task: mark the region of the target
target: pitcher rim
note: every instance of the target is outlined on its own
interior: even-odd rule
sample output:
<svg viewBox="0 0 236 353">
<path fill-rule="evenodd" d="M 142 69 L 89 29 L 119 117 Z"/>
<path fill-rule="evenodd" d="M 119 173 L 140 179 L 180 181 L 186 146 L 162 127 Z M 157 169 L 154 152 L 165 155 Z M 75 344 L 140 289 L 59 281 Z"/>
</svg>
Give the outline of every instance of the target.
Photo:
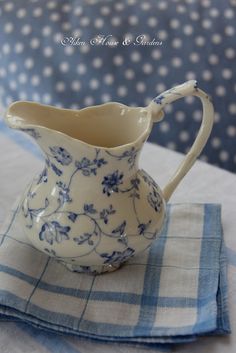
<svg viewBox="0 0 236 353">
<path fill-rule="evenodd" d="M 50 132 L 56 131 L 57 133 L 74 141 L 80 142 L 90 148 L 96 148 L 102 150 L 111 150 L 120 149 L 133 146 L 140 143 L 140 142 L 144 143 L 147 137 L 150 133 L 152 128 L 152 121 L 151 112 L 145 107 L 131 107 L 125 104 L 118 102 L 113 101 L 94 105 L 78 109 L 63 108 L 55 106 L 27 100 L 23 100 L 21 101 L 15 101 L 10 104 L 6 111 L 4 115 L 4 120 L 9 127 L 15 129 L 20 129 L 21 124 L 23 129 L 32 128 L 39 128 L 44 130 Z M 120 105 L 126 108 L 131 109 L 143 109 L 147 111 L 146 118 L 149 120 L 147 126 L 141 134 L 137 138 L 130 142 L 112 147 L 108 147 L 96 145 L 91 144 L 84 141 L 71 136 L 63 132 L 49 128 L 45 126 L 37 124 L 25 123 L 21 123 L 19 120 L 18 123 L 10 122 L 10 120 L 14 115 L 9 112 L 12 110 L 10 109 L 19 104 L 27 104 L 31 105 L 47 107 L 53 110 L 67 111 L 72 112 L 78 112 L 88 110 L 95 108 L 100 108 L 111 105 Z"/>
</svg>

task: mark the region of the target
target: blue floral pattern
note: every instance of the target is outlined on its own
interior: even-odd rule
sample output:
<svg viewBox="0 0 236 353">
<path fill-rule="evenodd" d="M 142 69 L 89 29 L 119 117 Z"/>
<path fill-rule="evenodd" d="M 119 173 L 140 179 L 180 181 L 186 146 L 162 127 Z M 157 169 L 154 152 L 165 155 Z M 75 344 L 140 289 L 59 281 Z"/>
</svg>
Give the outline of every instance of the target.
<svg viewBox="0 0 236 353">
<path fill-rule="evenodd" d="M 164 95 L 158 95 L 157 97 L 153 99 L 154 102 L 158 104 L 162 104 L 162 102 L 165 97 Z"/>
<path fill-rule="evenodd" d="M 135 249 L 129 245 L 130 235 L 127 230 L 128 228 L 128 220 L 123 217 L 116 225 L 114 216 L 117 212 L 112 202 L 105 207 L 100 208 L 96 202 L 84 202 L 79 209 L 73 209 L 73 180 L 78 173 L 82 178 L 92 177 L 96 176 L 98 170 L 110 162 L 101 157 L 101 150 L 96 148 L 94 158 L 83 157 L 79 160 L 73 159 L 70 153 L 64 148 L 58 148 L 54 146 L 50 151 L 51 155 L 46 153 L 46 165 L 36 181 L 36 186 L 41 187 L 48 183 L 50 177 L 54 177 L 56 180 L 53 195 L 54 202 L 52 204 L 46 196 L 43 207 L 35 208 L 31 206 L 36 196 L 36 192 L 29 189 L 27 196 L 22 205 L 23 215 L 28 221 L 25 227 L 32 228 L 34 222 L 41 222 L 38 232 L 38 236 L 41 242 L 46 242 L 42 250 L 49 255 L 55 257 L 58 261 L 65 262 L 62 257 L 57 256 L 55 249 L 50 247 L 70 240 L 74 242 L 74 246 L 77 246 L 88 254 L 95 252 L 102 260 L 103 266 L 117 266 L 135 254 Z M 148 176 L 145 172 L 137 173 L 124 184 L 124 174 L 121 170 L 117 169 L 109 174 L 101 173 L 98 177 L 100 181 L 101 191 L 104 196 L 104 200 L 108 200 L 112 193 L 119 194 L 125 194 L 130 203 L 130 210 L 136 218 L 136 234 L 150 241 L 155 238 L 158 230 L 153 229 L 153 225 L 151 220 L 143 220 L 142 215 L 138 213 L 137 204 L 140 199 L 144 197 L 141 193 L 141 178 L 148 186 L 148 192 L 145 196 L 148 204 L 157 212 L 160 212 L 162 205 L 162 201 L 158 191 L 158 187 L 152 178 Z M 99 247 L 102 237 L 110 237 L 118 248 L 111 253 L 106 252 Z M 136 154 L 139 150 L 130 149 L 121 156 L 115 156 L 115 160 L 120 160 L 127 159 L 128 164 L 132 166 Z M 76 228 L 80 223 L 82 219 L 85 223 L 90 224 L 88 231 L 84 231 L 78 234 L 74 234 Z M 82 270 L 82 266 L 78 265 L 77 258 L 85 255 L 81 255 L 74 258 L 70 258 L 70 263 L 74 264 Z M 68 178 L 68 174 L 63 174 L 64 170 L 69 164 L 73 167 Z M 84 266 L 87 271 L 93 273 L 94 269 L 88 266 Z M 59 169 L 53 162 L 54 159 L 62 166 Z M 50 167 L 54 173 L 49 173 Z M 60 216 L 63 216 L 63 221 L 60 221 Z M 66 179 L 63 175 L 67 175 Z"/>
<path fill-rule="evenodd" d="M 46 210 L 49 205 L 49 201 L 48 198 L 45 198 L 44 202 L 44 206 L 39 208 L 31 208 L 29 204 L 31 199 L 33 199 L 36 195 L 37 194 L 33 193 L 29 190 L 27 194 L 27 196 L 21 207 L 23 214 L 25 218 L 29 218 L 29 222 L 26 225 L 26 227 L 30 229 L 31 228 L 33 227 L 34 219 L 38 217 L 42 212 Z"/>
<path fill-rule="evenodd" d="M 64 226 L 60 225 L 60 223 L 56 221 L 54 221 L 50 222 L 44 223 L 39 234 L 39 238 L 42 242 L 44 240 L 47 242 L 51 245 L 53 245 L 54 242 L 60 243 L 64 240 L 68 240 L 69 238 L 68 232 L 70 231 L 70 227 L 68 226 Z"/>
<path fill-rule="evenodd" d="M 127 160 L 127 162 L 129 165 L 129 169 L 132 169 L 134 167 L 138 153 L 139 153 L 140 149 L 136 149 L 133 145 L 131 148 L 125 151 L 121 154 L 120 155 L 116 155 L 108 151 L 106 151 L 107 154 L 115 158 L 120 161 L 121 160 Z"/>
<path fill-rule="evenodd" d="M 175 95 L 179 97 L 182 97 L 182 94 L 178 92 L 176 92 L 176 88 L 174 87 L 166 91 L 162 94 L 159 95 L 153 99 L 153 103 L 154 101 L 155 103 L 161 105 L 165 103 L 163 102 L 167 96 L 171 94 L 171 95 Z M 194 88 L 197 88 L 197 85 L 196 82 Z"/>
<path fill-rule="evenodd" d="M 117 234 L 122 235 L 125 233 L 125 230 L 127 222 L 125 221 L 123 221 L 120 225 L 113 230 L 112 231 L 113 234 Z"/>
<path fill-rule="evenodd" d="M 158 190 L 157 184 L 155 182 L 148 174 L 143 171 L 143 180 L 151 187 L 151 191 L 149 193 L 147 197 L 148 202 L 153 209 L 157 212 L 160 212 L 161 209 L 163 204 L 162 198 Z"/>
<path fill-rule="evenodd" d="M 80 161 L 75 161 L 76 171 L 81 171 L 84 176 L 96 175 L 97 173 L 97 169 L 102 167 L 103 165 L 107 164 L 107 160 L 106 162 L 103 158 L 98 158 L 100 151 L 99 149 L 96 149 L 96 156 L 93 160 L 89 160 L 87 157 L 83 157 Z"/>
<path fill-rule="evenodd" d="M 148 198 L 147 198 L 150 205 L 156 212 L 160 212 L 160 211 L 162 204 L 162 199 L 160 195 L 156 189 L 154 187 L 151 192 L 148 194 Z"/>
<path fill-rule="evenodd" d="M 20 128 L 21 131 L 28 133 L 28 135 L 30 135 L 32 137 L 37 140 L 37 139 L 41 138 L 41 136 L 39 132 L 35 129 L 31 128 Z"/>
<path fill-rule="evenodd" d="M 119 264 L 124 262 L 128 259 L 133 256 L 135 252 L 133 248 L 128 247 L 127 249 L 121 252 L 122 251 L 113 251 L 111 254 L 107 253 L 102 253 L 101 256 L 102 257 L 105 259 L 104 264 Z"/>
<path fill-rule="evenodd" d="M 109 216 L 115 213 L 116 213 L 116 211 L 111 204 L 110 204 L 108 208 L 104 208 L 100 213 L 100 219 L 104 221 L 105 224 L 109 224 L 108 223 Z"/>
<path fill-rule="evenodd" d="M 62 175 L 62 171 L 58 168 L 57 168 L 55 164 L 51 163 L 50 164 L 50 165 L 53 171 L 57 176 L 61 176 Z"/>
<path fill-rule="evenodd" d="M 97 235 L 99 234 L 95 233 L 82 233 L 84 234 L 77 236 L 79 237 L 74 237 L 73 240 L 78 244 L 76 245 L 81 245 L 85 243 L 86 243 L 91 246 L 94 245 L 94 241 L 90 238 L 92 238 L 94 234 Z"/>
<path fill-rule="evenodd" d="M 112 173 L 105 176 L 104 177 L 102 182 L 103 188 L 103 193 L 104 193 L 108 196 L 109 196 L 114 192 L 116 192 L 116 194 L 119 190 L 118 186 L 123 183 L 123 173 L 120 173 L 117 169 L 116 171 Z"/>
<path fill-rule="evenodd" d="M 48 179 L 48 169 L 45 167 L 43 171 L 42 172 L 41 174 L 40 172 L 39 178 L 37 182 L 37 184 L 43 183 L 47 183 Z"/>
<path fill-rule="evenodd" d="M 68 212 L 68 219 L 74 223 L 79 215 L 78 213 L 72 212 Z"/>
<path fill-rule="evenodd" d="M 93 214 L 97 213 L 97 210 L 95 209 L 93 204 L 84 204 L 84 212 L 87 213 Z"/>
<path fill-rule="evenodd" d="M 58 146 L 54 146 L 49 148 L 52 155 L 56 160 L 59 163 L 64 166 L 65 166 L 69 165 L 72 161 L 72 158 L 70 154 L 65 148 Z"/>
<path fill-rule="evenodd" d="M 138 226 L 138 231 L 140 235 L 144 235 L 144 234 L 147 230 L 151 224 L 152 223 L 150 219 L 147 223 L 140 223 Z"/>
<path fill-rule="evenodd" d="M 59 190 L 59 194 L 58 201 L 61 205 L 67 202 L 68 203 L 72 202 L 72 199 L 69 194 L 70 190 L 66 184 L 60 181 L 55 183 L 57 185 Z"/>
</svg>

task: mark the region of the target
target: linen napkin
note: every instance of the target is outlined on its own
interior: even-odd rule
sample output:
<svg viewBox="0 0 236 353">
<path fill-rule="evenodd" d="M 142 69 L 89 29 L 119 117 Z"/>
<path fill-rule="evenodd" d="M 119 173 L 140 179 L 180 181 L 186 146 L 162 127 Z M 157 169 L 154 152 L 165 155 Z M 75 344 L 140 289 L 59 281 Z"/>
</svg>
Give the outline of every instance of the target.
<svg viewBox="0 0 236 353">
<path fill-rule="evenodd" d="M 61 264 L 35 249 L 25 237 L 17 221 L 18 213 L 17 208 L 11 211 L 10 217 L 3 226 L 0 235 L 0 320 L 19 320 L 45 330 L 74 335 L 99 341 L 142 345 L 155 347 L 161 344 L 167 344 L 191 341 L 202 335 L 230 334 L 230 329 L 227 300 L 226 260 L 221 223 L 221 207 L 216 204 L 168 204 L 166 221 L 161 234 L 153 243 L 150 249 L 129 260 L 117 271 L 100 275 L 89 275 L 70 272 Z"/>
</svg>

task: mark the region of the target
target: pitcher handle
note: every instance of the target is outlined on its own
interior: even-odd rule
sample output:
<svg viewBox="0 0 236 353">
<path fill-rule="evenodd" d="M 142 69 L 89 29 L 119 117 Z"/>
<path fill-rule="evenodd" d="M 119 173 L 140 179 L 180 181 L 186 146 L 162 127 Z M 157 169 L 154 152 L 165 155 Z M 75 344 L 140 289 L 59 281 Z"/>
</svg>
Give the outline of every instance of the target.
<svg viewBox="0 0 236 353">
<path fill-rule="evenodd" d="M 198 156 L 199 156 L 207 141 L 212 129 L 214 118 L 214 111 L 213 106 L 208 95 L 203 91 L 199 89 L 195 80 L 191 80 L 184 83 L 166 91 L 154 98 L 148 107 L 151 111 L 152 117 L 153 122 L 160 121 L 164 115 L 162 110 L 166 104 L 173 102 L 183 97 L 192 95 L 200 98 L 202 105 L 203 111 L 202 122 L 199 131 L 195 140 L 191 148 L 178 168 L 175 174 L 170 180 L 163 190 L 163 195 L 165 200 L 168 201 L 174 191 L 180 182 L 194 164 Z"/>
</svg>

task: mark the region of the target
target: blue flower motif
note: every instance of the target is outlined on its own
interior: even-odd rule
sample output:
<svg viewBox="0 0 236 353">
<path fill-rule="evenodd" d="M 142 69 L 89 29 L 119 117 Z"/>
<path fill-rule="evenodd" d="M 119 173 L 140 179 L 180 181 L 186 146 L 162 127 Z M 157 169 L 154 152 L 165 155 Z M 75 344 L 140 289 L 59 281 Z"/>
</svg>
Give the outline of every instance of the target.
<svg viewBox="0 0 236 353">
<path fill-rule="evenodd" d="M 149 175 L 143 170 L 142 173 L 143 171 L 143 176 L 142 174 L 143 179 L 149 186 L 153 186 L 155 189 L 157 186 L 157 185 L 153 178 Z"/>
<path fill-rule="evenodd" d="M 140 223 L 138 226 L 138 230 L 140 235 L 144 234 L 146 230 L 147 230 L 151 223 L 151 221 L 150 219 L 148 223 Z"/>
<path fill-rule="evenodd" d="M 140 182 L 139 178 L 135 177 L 137 178 L 131 179 L 131 185 L 132 185 L 134 189 L 139 190 L 139 186 Z"/>
<path fill-rule="evenodd" d="M 69 212 L 68 216 L 68 220 L 69 219 L 74 223 L 79 215 L 78 214 L 73 212 Z"/>
<path fill-rule="evenodd" d="M 41 174 L 40 174 L 37 184 L 43 183 L 47 183 L 48 179 L 48 171 L 46 167 L 45 167 Z"/>
<path fill-rule="evenodd" d="M 28 228 L 32 228 L 35 217 L 36 219 L 42 211 L 45 211 L 49 204 L 49 201 L 47 197 L 45 198 L 44 202 L 44 206 L 39 208 L 38 209 L 29 207 L 29 199 L 33 199 L 36 195 L 36 193 L 31 191 L 30 190 L 27 194 L 28 200 L 22 204 L 22 209 L 24 217 L 27 218 L 29 217 L 30 223 L 25 226 Z"/>
<path fill-rule="evenodd" d="M 130 169 L 134 166 L 137 155 L 137 154 L 139 151 L 140 150 L 135 150 L 135 148 L 133 147 L 129 150 L 124 152 L 123 154 L 123 158 L 127 158 L 127 160 L 130 165 Z"/>
<path fill-rule="evenodd" d="M 72 162 L 72 158 L 68 151 L 64 148 L 59 146 L 52 146 L 54 147 L 50 147 L 50 152 L 51 150 L 52 155 L 57 161 L 59 163 L 63 165 L 68 165 Z"/>
<path fill-rule="evenodd" d="M 90 160 L 86 157 L 83 157 L 81 161 L 75 161 L 75 166 L 79 169 L 87 168 L 90 164 Z"/>
<path fill-rule="evenodd" d="M 79 237 L 74 237 L 73 239 L 78 245 L 82 245 L 86 243 L 90 246 L 94 245 L 94 241 L 91 239 L 93 236 L 97 236 L 99 234 L 96 231 L 92 233 L 82 233 L 84 234 L 77 236 Z"/>
<path fill-rule="evenodd" d="M 74 266 L 74 267 L 76 271 L 90 274 L 95 274 L 97 273 L 96 270 L 92 270 L 91 266 L 79 265 L 81 266 Z"/>
<path fill-rule="evenodd" d="M 64 240 L 68 240 L 69 238 L 68 232 L 69 232 L 71 228 L 68 226 L 62 226 L 56 221 L 51 221 L 53 222 L 48 222 L 44 223 L 39 234 L 39 238 L 42 242 L 44 240 L 47 242 L 51 245 L 52 245 L 54 241 L 58 243 L 60 243 Z"/>
<path fill-rule="evenodd" d="M 100 213 L 100 219 L 104 221 L 105 225 L 106 224 L 108 223 L 108 219 L 109 215 L 111 215 L 117 212 L 115 211 L 117 210 L 114 210 L 112 205 L 109 205 L 109 208 L 104 209 L 106 208 L 104 208 Z"/>
<path fill-rule="evenodd" d="M 129 169 L 132 169 L 134 167 L 137 155 L 139 151 L 139 149 L 135 149 L 135 147 L 131 147 L 130 149 L 125 151 L 120 155 L 115 155 L 110 152 L 111 151 L 106 151 L 107 154 L 117 159 L 118 160 L 127 160 L 127 161 L 129 165 Z"/>
<path fill-rule="evenodd" d="M 104 160 L 104 158 L 100 158 L 100 159 L 95 158 L 93 161 L 95 165 L 99 168 L 103 165 L 107 164 L 107 161 Z"/>
<path fill-rule="evenodd" d="M 156 212 L 160 212 L 162 203 L 162 199 L 160 195 L 154 187 L 152 190 L 152 192 L 150 192 L 147 198 L 150 205 Z"/>
<path fill-rule="evenodd" d="M 42 138 L 41 137 L 41 136 L 38 131 L 32 128 L 21 128 L 20 130 L 27 133 L 32 137 L 36 139 Z"/>
<path fill-rule="evenodd" d="M 118 251 L 113 251 L 112 254 L 104 253 L 103 252 L 100 256 L 104 258 L 105 258 L 104 264 L 117 264 L 121 263 L 125 261 L 132 256 L 133 256 L 135 251 L 132 248 L 128 247 L 127 249 L 122 252 Z"/>
<path fill-rule="evenodd" d="M 119 190 L 118 186 L 123 183 L 122 178 L 123 180 L 123 173 L 119 173 L 119 172 L 117 169 L 116 171 L 109 175 L 105 176 L 102 182 L 103 188 L 103 193 L 106 193 L 108 197 L 109 196 L 110 196 L 112 192 L 118 192 Z"/>
<path fill-rule="evenodd" d="M 59 198 L 58 200 L 61 204 L 62 205 L 67 202 L 68 203 L 72 202 L 72 200 L 69 194 L 70 190 L 65 183 L 64 183 L 60 181 L 58 182 L 56 182 L 57 187 L 58 185 L 59 191 Z"/>
<path fill-rule="evenodd" d="M 126 225 L 126 221 L 123 221 L 120 225 L 113 230 L 112 231 L 113 234 L 118 234 L 123 235 L 125 232 Z"/>
<path fill-rule="evenodd" d="M 97 274 L 101 272 L 95 270 L 94 268 L 93 270 L 93 266 L 79 265 L 74 264 L 73 261 L 76 261 L 73 259 L 71 259 L 72 263 L 70 266 L 71 270 L 75 272 L 81 272 L 86 273 L 91 275 L 93 274 Z"/>
<path fill-rule="evenodd" d="M 87 213 L 94 214 L 98 212 L 96 211 L 98 210 L 94 209 L 93 204 L 84 204 L 84 212 Z"/>
<path fill-rule="evenodd" d="M 51 167 L 54 172 L 57 176 L 61 176 L 62 175 L 62 171 L 58 168 L 54 165 L 56 164 L 51 163 Z"/>
<path fill-rule="evenodd" d="M 157 97 L 153 99 L 154 102 L 158 104 L 162 104 L 162 100 L 166 97 L 163 95 L 158 95 Z"/>
<path fill-rule="evenodd" d="M 103 167 L 101 166 L 108 163 L 102 158 L 100 159 L 96 158 L 93 160 L 89 160 L 88 158 L 84 157 L 79 161 L 75 161 L 75 165 L 77 169 L 77 170 L 81 170 L 82 174 L 85 176 L 90 176 L 91 174 L 96 175 L 97 173 L 97 169 L 101 167 Z M 97 156 L 99 152 L 100 151 L 97 151 Z"/>
</svg>

